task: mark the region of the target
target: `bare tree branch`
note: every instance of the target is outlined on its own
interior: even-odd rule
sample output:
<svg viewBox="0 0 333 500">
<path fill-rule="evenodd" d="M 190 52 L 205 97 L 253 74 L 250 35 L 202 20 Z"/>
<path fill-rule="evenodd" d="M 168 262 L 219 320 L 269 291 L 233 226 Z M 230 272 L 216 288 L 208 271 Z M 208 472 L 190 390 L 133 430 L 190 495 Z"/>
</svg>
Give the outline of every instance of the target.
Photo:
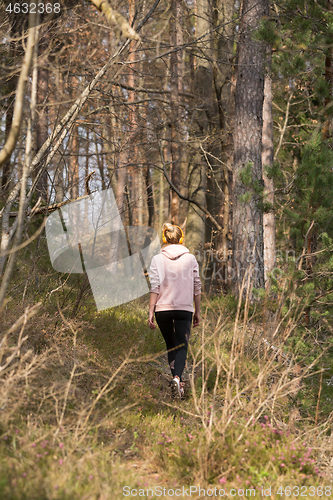
<svg viewBox="0 0 333 500">
<path fill-rule="evenodd" d="M 159 145 L 160 155 L 163 165 L 163 172 L 166 179 L 173 191 L 183 200 L 193 204 L 197 206 L 207 217 L 213 224 L 218 231 L 222 231 L 222 228 L 216 220 L 208 210 L 202 205 L 196 201 L 187 197 L 183 196 L 180 192 L 173 184 L 166 171 L 166 166 L 164 157 L 160 142 L 159 140 Z"/>
<path fill-rule="evenodd" d="M 135 40 L 140 40 L 140 36 L 138 34 L 130 25 L 126 19 L 122 15 L 112 8 L 107 0 L 90 0 L 93 5 L 101 12 L 104 14 L 106 18 L 110 25 L 114 27 L 121 32 L 121 34 L 127 38 Z"/>
</svg>

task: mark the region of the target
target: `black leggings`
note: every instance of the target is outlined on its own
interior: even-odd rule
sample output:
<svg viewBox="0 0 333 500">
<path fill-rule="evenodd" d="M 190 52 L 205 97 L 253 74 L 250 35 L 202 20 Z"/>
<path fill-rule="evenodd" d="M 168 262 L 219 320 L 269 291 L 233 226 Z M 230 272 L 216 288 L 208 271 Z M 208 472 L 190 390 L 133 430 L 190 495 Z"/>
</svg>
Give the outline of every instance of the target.
<svg viewBox="0 0 333 500">
<path fill-rule="evenodd" d="M 178 376 L 180 379 L 185 366 L 192 319 L 192 313 L 187 311 L 179 310 L 170 310 L 168 311 L 159 311 L 155 313 L 156 320 L 159 327 L 164 338 L 168 352 L 168 361 L 170 366 L 174 361 L 174 368 L 171 367 L 172 376 Z"/>
</svg>

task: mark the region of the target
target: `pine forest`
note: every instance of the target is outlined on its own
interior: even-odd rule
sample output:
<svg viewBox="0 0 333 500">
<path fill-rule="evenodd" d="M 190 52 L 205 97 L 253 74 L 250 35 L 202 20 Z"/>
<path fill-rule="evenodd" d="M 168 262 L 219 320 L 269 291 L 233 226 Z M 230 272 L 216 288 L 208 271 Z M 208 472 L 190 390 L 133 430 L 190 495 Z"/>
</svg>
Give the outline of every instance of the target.
<svg viewBox="0 0 333 500">
<path fill-rule="evenodd" d="M 147 498 L 267 497 L 274 499 L 333 496 L 333 160 L 333 0 L 0 0 L 0 457 L 0 499 L 9 500 L 105 500 L 139 496 Z M 181 384 L 185 392 L 179 399 L 170 391 L 174 369 L 162 333 L 148 319 L 153 293 L 150 264 L 166 243 L 166 223 L 180 231 L 182 244 L 197 260 L 201 284 L 200 322 L 193 321 Z"/>
</svg>

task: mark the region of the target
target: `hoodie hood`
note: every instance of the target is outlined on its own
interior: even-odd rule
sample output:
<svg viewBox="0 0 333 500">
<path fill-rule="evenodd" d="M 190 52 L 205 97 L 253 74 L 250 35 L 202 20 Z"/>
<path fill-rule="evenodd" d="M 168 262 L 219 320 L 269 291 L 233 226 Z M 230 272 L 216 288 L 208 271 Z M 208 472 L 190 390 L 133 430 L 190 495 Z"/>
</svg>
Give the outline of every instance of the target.
<svg viewBox="0 0 333 500">
<path fill-rule="evenodd" d="M 181 256 L 187 253 L 189 253 L 189 249 L 182 245 L 178 244 L 170 244 L 161 250 L 162 255 L 163 255 L 170 259 L 171 260 L 175 260 L 179 258 Z"/>
</svg>

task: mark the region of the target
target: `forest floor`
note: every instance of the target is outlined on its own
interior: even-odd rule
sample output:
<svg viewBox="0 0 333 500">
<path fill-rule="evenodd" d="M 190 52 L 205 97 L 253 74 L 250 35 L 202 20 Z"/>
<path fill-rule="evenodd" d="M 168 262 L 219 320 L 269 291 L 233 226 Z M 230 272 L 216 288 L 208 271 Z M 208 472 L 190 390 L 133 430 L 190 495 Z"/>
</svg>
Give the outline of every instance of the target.
<svg viewBox="0 0 333 500">
<path fill-rule="evenodd" d="M 78 499 L 104 500 L 140 496 L 148 498 L 190 498 L 266 496 L 270 498 L 327 497 L 333 494 L 331 490 L 333 455 L 330 414 L 315 416 L 317 399 L 312 400 L 312 412 L 297 395 L 306 382 L 295 376 L 289 367 L 265 354 L 260 357 L 257 349 L 263 329 L 262 311 L 253 314 L 252 319 L 240 324 L 244 340 L 235 351 L 235 335 L 236 307 L 230 298 L 222 296 L 214 299 L 204 298 L 202 305 L 202 322 L 191 334 L 191 347 L 185 374 L 188 395 L 184 401 L 172 399 L 168 385 L 170 378 L 163 340 L 158 328 L 150 330 L 147 323 L 148 297 L 99 313 L 89 297 L 75 319 L 70 319 L 70 311 L 46 300 L 34 309 L 25 301 L 9 301 L 1 320 L 2 341 L 0 347 L 2 386 L 0 401 L 0 498 L 11 500 Z"/>
</svg>

